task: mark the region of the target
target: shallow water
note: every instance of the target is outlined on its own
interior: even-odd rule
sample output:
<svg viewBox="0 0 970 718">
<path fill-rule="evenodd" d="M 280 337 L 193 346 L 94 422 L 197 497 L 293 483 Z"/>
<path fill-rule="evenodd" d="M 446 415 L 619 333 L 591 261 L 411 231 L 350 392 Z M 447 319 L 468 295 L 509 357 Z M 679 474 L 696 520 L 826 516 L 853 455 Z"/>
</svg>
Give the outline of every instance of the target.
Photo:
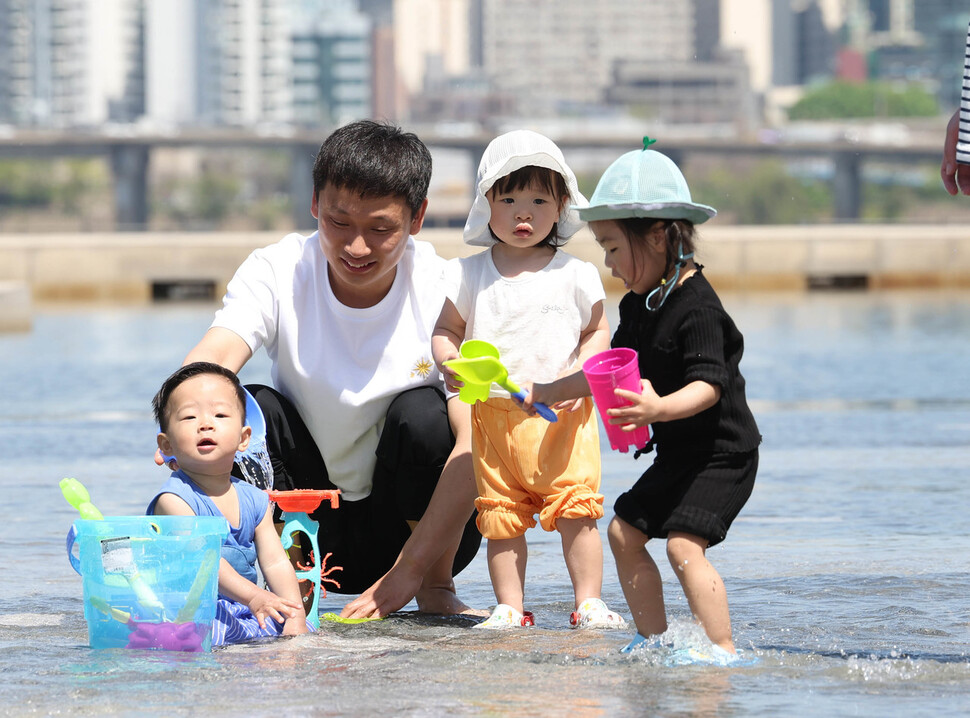
<svg viewBox="0 0 970 718">
<path fill-rule="evenodd" d="M 411 715 L 696 715 L 777 715 L 784 712 L 842 715 L 932 715 L 963 712 L 970 696 L 970 574 L 964 549 L 968 536 L 970 440 L 970 293 L 777 294 L 725 295 L 725 303 L 745 335 L 747 391 L 765 439 L 756 491 L 724 542 L 709 553 L 728 586 L 736 642 L 753 664 L 741 667 L 667 666 L 665 651 L 618 654 L 632 632 L 577 632 L 565 628 L 572 601 L 557 536 L 531 531 L 527 602 L 539 625 L 535 630 L 481 634 L 467 620 L 420 617 L 409 611 L 386 621 L 356 626 L 325 624 L 321 633 L 296 639 L 238 646 L 201 655 L 88 649 L 79 578 L 65 559 L 63 537 L 76 515 L 60 496 L 57 481 L 67 475 L 81 479 L 104 514 L 139 514 L 165 473 L 153 465 L 154 429 L 148 402 L 159 384 L 209 324 L 212 306 L 137 308 L 47 308 L 39 311 L 31 333 L 0 335 L 0 443 L 3 447 L 0 609 L 0 714 L 333 715 L 393 712 Z M 652 548 L 665 578 L 672 639 L 678 647 L 704 645 L 659 545 Z M 646 464 L 614 451 L 604 455 L 604 491 L 608 506 Z M 461 597 L 477 607 L 493 603 L 483 551 L 457 580 Z M 626 612 L 611 560 L 606 556 L 604 598 Z M 267 380 L 267 367 L 261 356 L 243 371 L 245 381 Z M 323 610 L 338 610 L 347 598 L 333 594 L 322 600 Z"/>
</svg>

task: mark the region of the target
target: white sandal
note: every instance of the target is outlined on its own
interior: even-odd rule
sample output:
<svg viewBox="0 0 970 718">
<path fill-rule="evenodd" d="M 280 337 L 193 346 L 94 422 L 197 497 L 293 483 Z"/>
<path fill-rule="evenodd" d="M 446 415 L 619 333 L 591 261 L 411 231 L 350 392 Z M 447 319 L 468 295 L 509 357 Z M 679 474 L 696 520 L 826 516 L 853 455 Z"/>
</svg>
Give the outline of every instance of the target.
<svg viewBox="0 0 970 718">
<path fill-rule="evenodd" d="M 621 629 L 626 627 L 626 622 L 619 614 L 610 610 L 600 598 L 588 598 L 580 603 L 577 611 L 572 612 L 569 619 L 571 628 L 592 628 Z"/>
<path fill-rule="evenodd" d="M 474 628 L 489 629 L 501 629 L 519 627 L 529 627 L 535 625 L 533 614 L 527 611 L 523 614 L 510 606 L 505 604 L 498 604 L 487 619 L 475 625 Z"/>
</svg>

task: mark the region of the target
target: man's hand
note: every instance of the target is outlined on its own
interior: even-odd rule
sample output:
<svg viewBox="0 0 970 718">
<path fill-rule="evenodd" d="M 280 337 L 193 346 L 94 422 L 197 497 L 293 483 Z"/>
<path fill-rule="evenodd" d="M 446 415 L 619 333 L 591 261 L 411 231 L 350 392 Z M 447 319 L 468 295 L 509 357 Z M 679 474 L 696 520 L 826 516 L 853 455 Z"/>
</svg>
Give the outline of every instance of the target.
<svg viewBox="0 0 970 718">
<path fill-rule="evenodd" d="M 957 163 L 956 158 L 956 152 L 959 136 L 959 110 L 957 110 L 950 119 L 946 130 L 941 167 L 941 178 L 947 192 L 951 195 L 955 195 L 959 192 L 965 195 L 970 195 L 970 166 Z"/>
<path fill-rule="evenodd" d="M 410 567 L 399 559 L 393 567 L 381 578 L 359 596 L 344 606 L 340 617 L 349 618 L 377 618 L 386 616 L 400 609 L 415 597 L 422 585 L 423 577 L 414 566 Z"/>
</svg>

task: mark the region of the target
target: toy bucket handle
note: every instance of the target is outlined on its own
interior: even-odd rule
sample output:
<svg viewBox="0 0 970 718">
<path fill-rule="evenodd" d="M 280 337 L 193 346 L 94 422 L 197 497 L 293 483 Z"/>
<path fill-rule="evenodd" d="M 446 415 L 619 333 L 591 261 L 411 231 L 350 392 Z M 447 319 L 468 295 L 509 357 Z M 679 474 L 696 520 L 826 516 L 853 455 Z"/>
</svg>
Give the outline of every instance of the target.
<svg viewBox="0 0 970 718">
<path fill-rule="evenodd" d="M 73 547 L 77 538 L 78 532 L 76 524 L 72 524 L 66 536 L 66 548 L 69 560 L 74 570 L 81 576 L 80 560 L 73 555 Z"/>
</svg>

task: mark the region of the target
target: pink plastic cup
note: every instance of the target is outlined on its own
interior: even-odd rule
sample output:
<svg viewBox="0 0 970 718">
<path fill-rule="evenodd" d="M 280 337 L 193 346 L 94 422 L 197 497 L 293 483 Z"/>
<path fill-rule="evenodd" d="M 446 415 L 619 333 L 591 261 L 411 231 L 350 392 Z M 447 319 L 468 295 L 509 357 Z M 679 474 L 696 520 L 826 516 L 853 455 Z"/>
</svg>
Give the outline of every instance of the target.
<svg viewBox="0 0 970 718">
<path fill-rule="evenodd" d="M 651 438 L 652 432 L 650 425 L 636 428 L 633 432 L 624 431 L 622 426 L 609 424 L 608 409 L 632 404 L 632 403 L 615 395 L 615 389 L 619 388 L 639 393 L 641 389 L 637 352 L 629 348 L 619 348 L 608 350 L 595 355 L 587 360 L 582 366 L 612 448 L 626 454 L 630 445 L 638 449 L 643 448 Z"/>
</svg>

